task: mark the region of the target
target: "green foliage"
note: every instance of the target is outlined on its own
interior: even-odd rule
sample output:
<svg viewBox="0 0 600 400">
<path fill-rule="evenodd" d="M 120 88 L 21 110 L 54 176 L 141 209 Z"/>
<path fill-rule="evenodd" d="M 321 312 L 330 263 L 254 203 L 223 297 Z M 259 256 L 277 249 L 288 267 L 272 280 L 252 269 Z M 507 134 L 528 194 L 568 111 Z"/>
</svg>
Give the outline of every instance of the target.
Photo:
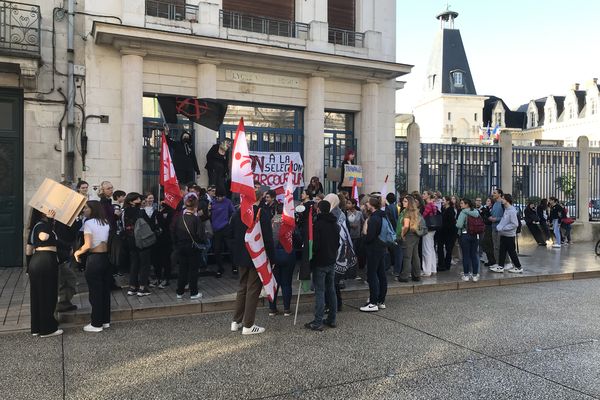
<svg viewBox="0 0 600 400">
<path fill-rule="evenodd" d="M 571 199 L 575 193 L 576 187 L 576 177 L 570 173 L 566 175 L 555 178 L 555 182 L 556 188 L 564 193 L 564 194 L 567 199 Z"/>
</svg>

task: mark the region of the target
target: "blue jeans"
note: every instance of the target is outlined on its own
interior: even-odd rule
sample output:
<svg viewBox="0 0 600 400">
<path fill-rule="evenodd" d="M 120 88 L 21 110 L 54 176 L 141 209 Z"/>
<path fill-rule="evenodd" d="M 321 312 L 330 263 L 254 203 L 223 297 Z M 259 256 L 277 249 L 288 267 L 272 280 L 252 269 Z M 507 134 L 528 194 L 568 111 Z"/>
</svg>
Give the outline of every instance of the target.
<svg viewBox="0 0 600 400">
<path fill-rule="evenodd" d="M 312 323 L 317 326 L 321 326 L 323 323 L 325 300 L 329 306 L 328 322 L 332 323 L 336 323 L 337 299 L 335 290 L 334 277 L 335 273 L 333 263 L 332 265 L 320 267 L 315 267 L 312 274 L 315 293 L 315 317 Z"/>
<path fill-rule="evenodd" d="M 284 306 L 284 310 L 290 310 L 292 295 L 292 287 L 293 273 L 295 268 L 296 260 L 295 252 L 286 253 L 284 249 L 278 246 L 275 249 L 274 261 L 274 275 L 277 282 L 277 289 L 274 300 L 273 302 L 269 302 L 269 306 L 271 310 L 276 310 L 277 306 L 277 297 L 280 287 L 282 292 Z"/>
<path fill-rule="evenodd" d="M 558 219 L 554 219 L 553 221 L 552 219 L 553 226 L 553 230 L 556 240 L 555 244 L 561 245 L 561 239 L 560 220 Z"/>
<path fill-rule="evenodd" d="M 465 233 L 460 235 L 460 244 L 462 252 L 463 260 L 463 271 L 465 275 L 471 273 L 475 275 L 479 273 L 479 267 L 478 244 L 478 238 L 467 233 Z"/>
<path fill-rule="evenodd" d="M 399 275 L 401 273 L 402 269 L 402 265 L 403 261 L 404 253 L 402 245 L 399 245 L 395 247 L 394 252 L 395 259 L 393 271 L 395 275 Z"/>
<path fill-rule="evenodd" d="M 387 279 L 385 271 L 385 265 L 384 261 L 385 257 L 386 249 L 384 248 L 373 246 L 367 246 L 367 273 L 370 295 L 370 303 L 375 305 L 381 303 L 385 303 L 385 300 L 387 292 Z"/>
</svg>

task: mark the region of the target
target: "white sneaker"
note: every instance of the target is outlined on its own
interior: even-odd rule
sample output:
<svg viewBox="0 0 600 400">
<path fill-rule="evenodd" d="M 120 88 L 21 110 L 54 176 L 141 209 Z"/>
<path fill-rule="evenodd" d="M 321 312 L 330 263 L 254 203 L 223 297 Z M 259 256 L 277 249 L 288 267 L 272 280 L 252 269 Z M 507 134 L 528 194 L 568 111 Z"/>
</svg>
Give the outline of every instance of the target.
<svg viewBox="0 0 600 400">
<path fill-rule="evenodd" d="M 54 332 L 46 335 L 40 335 L 41 338 L 46 338 L 55 336 L 59 336 L 63 334 L 63 330 L 62 329 L 58 329 Z"/>
<path fill-rule="evenodd" d="M 110 328 L 110 323 L 104 323 L 102 327 L 103 329 L 107 329 Z"/>
<path fill-rule="evenodd" d="M 490 271 L 491 270 L 495 268 L 498 268 L 499 267 L 498 264 L 494 264 L 490 266 L 489 267 Z"/>
<path fill-rule="evenodd" d="M 383 303 L 378 303 L 377 306 L 380 309 L 386 309 L 386 305 Z"/>
<path fill-rule="evenodd" d="M 480 275 L 478 274 L 474 275 L 472 277 L 473 282 L 478 282 L 480 278 Z"/>
<path fill-rule="evenodd" d="M 470 280 L 470 275 L 468 274 L 463 274 L 461 278 L 463 282 L 464 280 L 465 282 Z"/>
<path fill-rule="evenodd" d="M 234 332 L 238 331 L 243 325 L 242 323 L 238 323 L 234 321 L 231 324 L 231 331 Z"/>
<path fill-rule="evenodd" d="M 365 312 L 375 312 L 379 310 L 379 307 L 376 305 L 369 303 L 364 306 L 360 308 L 360 311 Z"/>
<path fill-rule="evenodd" d="M 513 272 L 511 271 L 515 268 L 511 265 L 507 265 L 506 267 L 505 265 L 504 271 L 507 272 Z"/>
<path fill-rule="evenodd" d="M 253 325 L 253 326 L 249 328 L 243 327 L 242 331 L 242 335 L 249 335 L 260 334 L 264 332 L 265 332 L 265 328 L 257 326 L 258 325 Z"/>
<path fill-rule="evenodd" d="M 177 294 L 176 297 L 178 299 L 183 299 L 183 295 Z"/>
<path fill-rule="evenodd" d="M 556 244 L 552 245 L 552 248 L 561 248 L 561 245 L 559 244 Z"/>
<path fill-rule="evenodd" d="M 96 333 L 101 332 L 103 331 L 103 327 L 95 327 L 90 324 L 88 324 L 82 329 L 86 332 L 91 332 Z"/>
<path fill-rule="evenodd" d="M 521 268 L 513 268 L 510 270 L 508 270 L 508 272 L 513 273 L 523 273 L 523 269 Z"/>
<path fill-rule="evenodd" d="M 37 333 L 33 333 L 32 336 L 35 337 L 39 336 L 39 334 Z"/>
<path fill-rule="evenodd" d="M 195 295 L 190 296 L 190 299 L 193 300 L 200 299 L 202 298 L 202 294 L 200 292 Z"/>
<path fill-rule="evenodd" d="M 496 266 L 491 268 L 490 269 L 491 272 L 499 273 L 503 273 L 504 271 L 504 267 Z"/>
</svg>

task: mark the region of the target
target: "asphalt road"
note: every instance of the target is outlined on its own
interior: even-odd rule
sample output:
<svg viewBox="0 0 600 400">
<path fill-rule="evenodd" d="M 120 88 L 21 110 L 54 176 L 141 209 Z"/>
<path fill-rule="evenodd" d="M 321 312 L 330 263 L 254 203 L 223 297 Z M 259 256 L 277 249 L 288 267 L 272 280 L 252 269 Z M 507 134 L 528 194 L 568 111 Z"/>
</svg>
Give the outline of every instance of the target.
<svg viewBox="0 0 600 400">
<path fill-rule="evenodd" d="M 298 326 L 292 326 L 293 319 L 280 316 L 269 318 L 265 309 L 259 310 L 257 321 L 268 329 L 265 334 L 245 337 L 229 331 L 231 314 L 217 314 L 113 324 L 110 330 L 97 334 L 87 334 L 78 329 L 70 329 L 61 337 L 41 339 L 23 333 L 0 336 L 0 399 L 12 399 L 395 399 L 600 399 L 600 310 L 599 279 L 551 283 L 499 287 L 393 297 L 388 299 L 386 310 L 371 314 L 357 312 L 358 302 L 345 302 L 344 311 L 339 314 L 337 328 L 319 332 L 306 331 L 302 324 L 310 320 L 310 307 L 301 307 Z"/>
</svg>

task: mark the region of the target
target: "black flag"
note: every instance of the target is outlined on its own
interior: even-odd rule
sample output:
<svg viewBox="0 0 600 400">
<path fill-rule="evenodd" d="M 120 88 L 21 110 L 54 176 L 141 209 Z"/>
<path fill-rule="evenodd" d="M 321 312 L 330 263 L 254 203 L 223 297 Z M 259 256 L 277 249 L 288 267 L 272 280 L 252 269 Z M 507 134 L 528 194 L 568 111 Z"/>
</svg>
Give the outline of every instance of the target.
<svg viewBox="0 0 600 400">
<path fill-rule="evenodd" d="M 223 102 L 211 99 L 200 99 L 169 96 L 158 96 L 158 101 L 166 122 L 172 124 L 177 123 L 177 114 L 181 114 L 194 122 L 213 130 L 218 131 L 224 119 L 227 109 L 227 104 Z"/>
</svg>

